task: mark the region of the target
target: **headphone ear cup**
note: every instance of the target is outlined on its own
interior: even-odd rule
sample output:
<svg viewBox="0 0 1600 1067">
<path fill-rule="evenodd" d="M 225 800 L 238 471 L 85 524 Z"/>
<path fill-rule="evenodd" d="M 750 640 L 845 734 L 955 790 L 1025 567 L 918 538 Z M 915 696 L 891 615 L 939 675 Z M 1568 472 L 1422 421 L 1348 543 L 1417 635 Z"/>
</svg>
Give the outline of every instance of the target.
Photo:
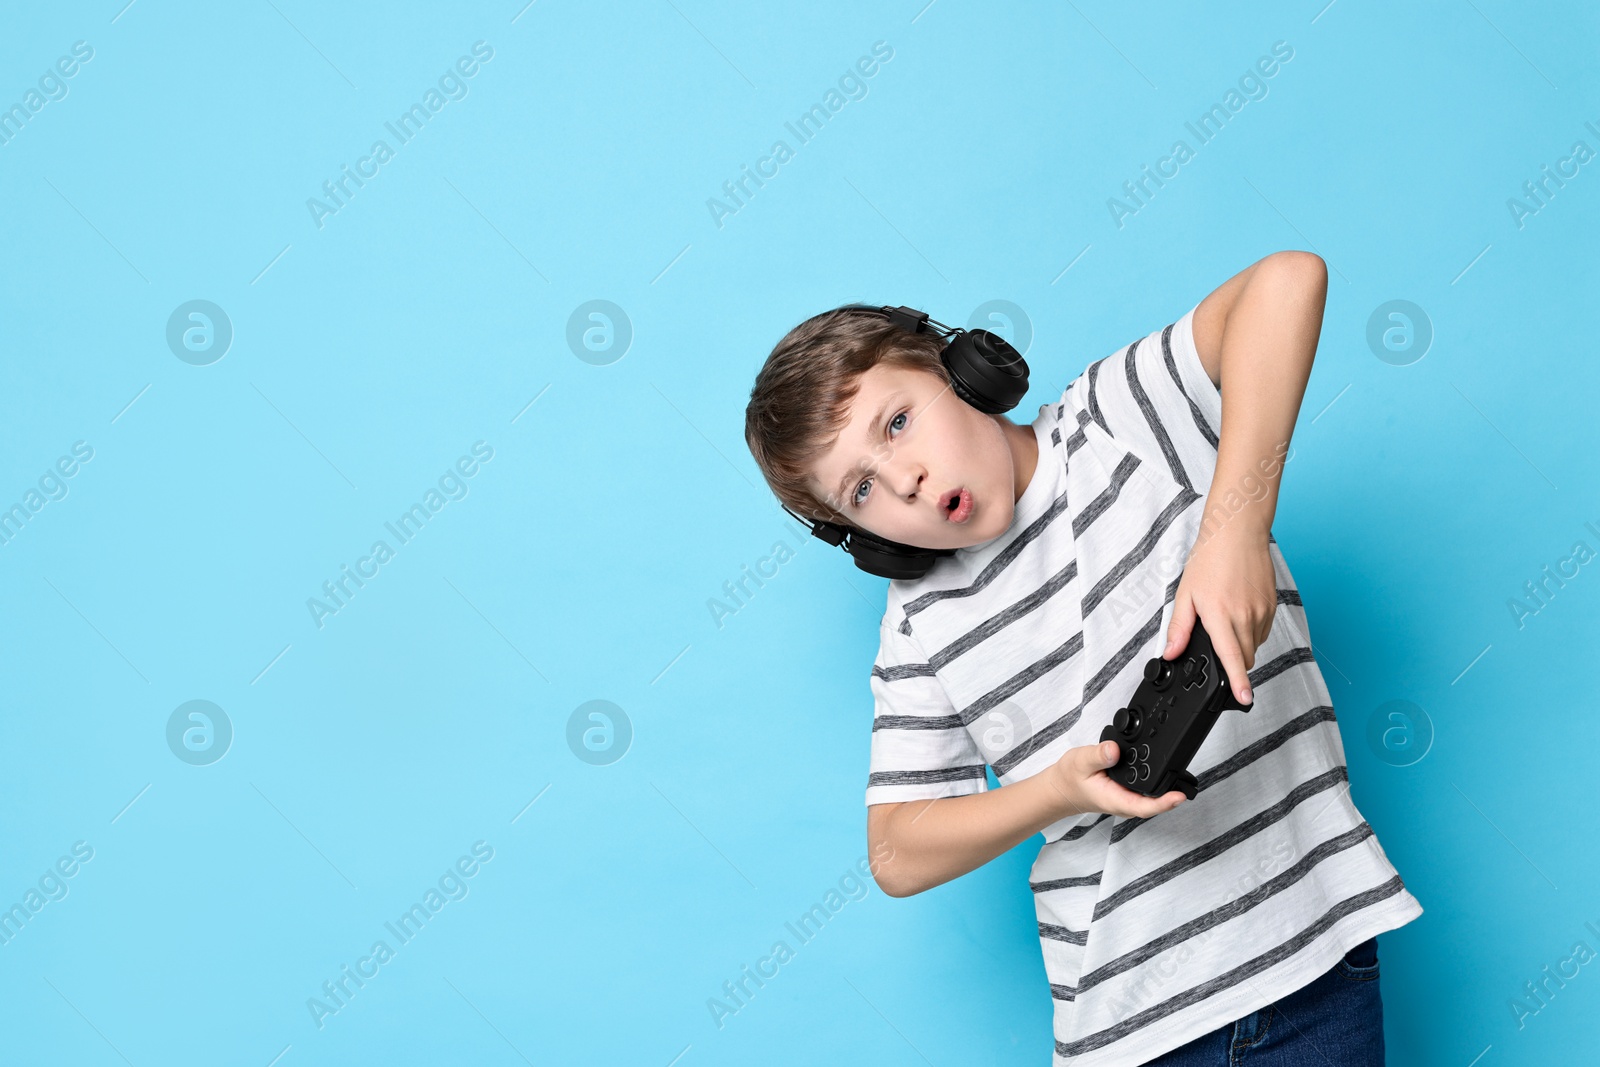
<svg viewBox="0 0 1600 1067">
<path fill-rule="evenodd" d="M 986 330 L 959 331 L 946 346 L 941 357 L 952 378 L 952 388 L 965 402 L 987 414 L 999 414 L 1014 408 L 1028 390 L 1029 368 L 1020 353 L 1002 336 Z"/>
<path fill-rule="evenodd" d="M 852 529 L 847 544 L 848 551 L 859 569 L 879 577 L 903 580 L 915 580 L 925 576 L 939 558 L 954 554 L 952 549 L 926 549 L 897 543 L 868 534 L 858 529 Z"/>
</svg>

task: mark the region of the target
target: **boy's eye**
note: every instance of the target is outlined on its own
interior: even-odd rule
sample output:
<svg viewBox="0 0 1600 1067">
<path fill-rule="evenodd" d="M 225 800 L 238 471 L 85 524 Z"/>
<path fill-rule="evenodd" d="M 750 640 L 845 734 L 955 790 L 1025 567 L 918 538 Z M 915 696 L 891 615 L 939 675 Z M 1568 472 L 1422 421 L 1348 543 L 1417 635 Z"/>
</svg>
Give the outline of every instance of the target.
<svg viewBox="0 0 1600 1067">
<path fill-rule="evenodd" d="M 862 492 L 865 487 L 869 492 L 872 479 L 867 478 L 858 484 L 851 500 L 852 506 L 860 506 L 864 499 Z M 900 412 L 886 424 L 888 428 L 903 430 L 906 424 L 900 420 L 908 420 L 909 414 L 909 408 Z"/>
</svg>

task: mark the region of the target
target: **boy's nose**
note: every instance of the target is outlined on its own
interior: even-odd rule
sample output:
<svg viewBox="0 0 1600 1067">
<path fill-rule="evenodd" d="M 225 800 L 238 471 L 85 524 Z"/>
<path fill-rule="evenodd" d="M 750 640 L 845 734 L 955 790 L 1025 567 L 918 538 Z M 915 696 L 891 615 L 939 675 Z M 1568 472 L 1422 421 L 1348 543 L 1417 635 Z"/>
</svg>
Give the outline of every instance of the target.
<svg viewBox="0 0 1600 1067">
<path fill-rule="evenodd" d="M 918 490 L 926 475 L 926 471 L 921 465 L 910 465 L 896 472 L 894 476 L 894 482 L 897 494 L 905 498 Z"/>
</svg>

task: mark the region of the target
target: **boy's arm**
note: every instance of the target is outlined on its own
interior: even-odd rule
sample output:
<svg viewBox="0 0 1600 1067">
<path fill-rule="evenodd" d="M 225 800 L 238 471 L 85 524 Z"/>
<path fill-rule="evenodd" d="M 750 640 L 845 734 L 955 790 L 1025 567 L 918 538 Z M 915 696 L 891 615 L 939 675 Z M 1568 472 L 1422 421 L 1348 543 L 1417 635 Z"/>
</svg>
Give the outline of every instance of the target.
<svg viewBox="0 0 1600 1067">
<path fill-rule="evenodd" d="M 956 797 L 874 804 L 868 807 L 867 832 L 874 879 L 884 892 L 897 898 L 918 893 L 965 874 L 1063 818 L 1096 811 L 1145 820 L 1187 801 L 1176 789 L 1154 799 L 1135 793 L 1112 780 L 1104 771 L 1117 762 L 1119 749 L 1115 741 L 1069 748 L 1055 763 L 1036 774 L 1000 788 Z"/>
<path fill-rule="evenodd" d="M 1314 358 L 1326 295 L 1327 273 L 1323 260 L 1310 252 L 1286 251 L 1269 255 L 1223 283 L 1197 306 L 1192 324 L 1196 350 L 1208 375 L 1220 389 L 1222 417 L 1216 463 L 1198 538 L 1186 564 L 1176 595 L 1165 658 L 1173 658 L 1187 645 L 1197 613 L 1202 618 L 1240 701 L 1251 702 L 1247 672 L 1253 664 L 1255 650 L 1268 636 L 1276 609 L 1276 580 L 1267 546 L 1283 463 Z"/>
</svg>

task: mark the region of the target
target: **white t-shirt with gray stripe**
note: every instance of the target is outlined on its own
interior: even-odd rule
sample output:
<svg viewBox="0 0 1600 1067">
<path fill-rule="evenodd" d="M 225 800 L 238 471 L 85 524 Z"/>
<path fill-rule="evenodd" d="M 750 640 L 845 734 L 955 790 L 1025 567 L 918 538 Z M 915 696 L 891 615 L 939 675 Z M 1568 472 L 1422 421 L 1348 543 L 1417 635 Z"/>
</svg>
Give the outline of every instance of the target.
<svg viewBox="0 0 1600 1067">
<path fill-rule="evenodd" d="M 1196 539 L 1215 465 L 1222 404 L 1193 347 L 1192 310 L 1180 320 L 1090 365 L 1032 424 L 1039 446 L 1039 462 L 1004 535 L 941 559 L 922 580 L 891 582 L 870 684 L 875 703 L 866 804 L 958 796 L 987 790 L 986 763 L 1003 786 L 1045 770 L 1070 747 L 1092 744 L 1137 687 L 1145 661 L 1161 653 L 1183 564 Z M 1254 655 L 1251 711 L 1224 713 L 1189 765 L 1199 784 L 1196 798 L 1148 821 L 1090 813 L 1047 826 L 1030 878 L 1054 1009 L 1055 1067 L 1116 1067 L 1139 1064 L 1261 1008 L 1325 973 L 1350 947 L 1422 914 L 1350 796 L 1343 747 L 1330 695 L 1312 652 L 1306 613 L 1276 541 L 1268 540 L 1279 600 L 1270 634 Z M 1214 488 L 1247 497 L 1252 485 Z"/>
</svg>

